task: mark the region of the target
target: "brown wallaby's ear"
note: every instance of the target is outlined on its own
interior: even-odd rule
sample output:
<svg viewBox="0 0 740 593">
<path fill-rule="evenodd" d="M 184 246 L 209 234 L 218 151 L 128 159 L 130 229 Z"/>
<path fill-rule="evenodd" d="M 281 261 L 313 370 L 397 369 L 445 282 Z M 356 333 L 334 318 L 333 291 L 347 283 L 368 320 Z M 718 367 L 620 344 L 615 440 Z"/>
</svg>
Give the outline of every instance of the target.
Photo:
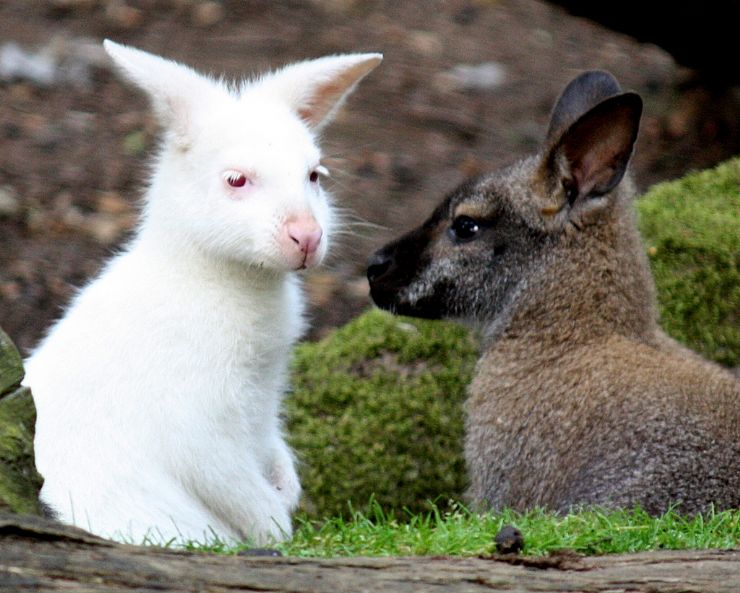
<svg viewBox="0 0 740 593">
<path fill-rule="evenodd" d="M 560 139 L 562 135 L 576 120 L 606 99 L 622 92 L 619 84 L 611 73 L 601 70 L 593 70 L 584 72 L 575 78 L 566 86 L 552 110 L 551 117 L 546 139 L 547 145 L 552 146 Z"/>
<path fill-rule="evenodd" d="M 635 93 L 627 93 L 605 100 L 575 122 L 565 133 L 559 142 L 557 150 L 564 156 L 572 178 L 563 180 L 566 196 L 571 204 L 577 200 L 598 196 L 608 193 L 621 181 L 632 153 L 637 136 L 642 108 L 642 99 Z"/>
<path fill-rule="evenodd" d="M 642 108 L 642 101 L 639 95 L 629 92 L 608 98 L 589 110 L 566 129 L 555 144 L 548 149 L 543 162 L 545 174 L 552 182 L 553 211 L 559 210 L 567 205 L 574 207 L 589 199 L 604 195 L 616 187 L 624 175 L 637 136 Z"/>
</svg>

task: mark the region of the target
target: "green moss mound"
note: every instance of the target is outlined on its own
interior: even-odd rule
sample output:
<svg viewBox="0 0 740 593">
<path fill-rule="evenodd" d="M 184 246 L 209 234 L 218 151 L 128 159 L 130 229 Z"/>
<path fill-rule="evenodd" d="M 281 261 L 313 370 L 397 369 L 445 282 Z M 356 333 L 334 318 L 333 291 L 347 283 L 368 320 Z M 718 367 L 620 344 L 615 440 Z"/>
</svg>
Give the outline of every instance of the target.
<svg viewBox="0 0 740 593">
<path fill-rule="evenodd" d="M 11 394 L 0 399 L 0 510 L 26 514 L 41 514 L 38 495 L 42 480 L 36 471 L 33 456 L 33 431 L 35 423 L 35 410 L 29 389 L 22 388 Z"/>
<path fill-rule="evenodd" d="M 0 329 L 0 510 L 22 513 L 40 514 L 38 493 L 42 480 L 36 471 L 33 456 L 33 432 L 35 424 L 35 409 L 30 392 L 19 385 L 24 376 L 21 359 L 15 347 L 5 333 Z"/>
<path fill-rule="evenodd" d="M 416 512 L 426 509 L 430 500 L 444 507 L 448 499 L 460 497 L 466 485 L 462 454 L 463 422 L 462 404 L 476 358 L 475 343 L 464 329 L 452 324 L 396 317 L 373 309 L 316 344 L 304 344 L 297 349 L 294 367 L 294 392 L 288 399 L 288 433 L 301 463 L 299 470 L 306 495 L 306 507 L 312 516 L 348 516 L 351 510 L 368 512 L 371 498 L 390 513 L 408 510 Z"/>
<path fill-rule="evenodd" d="M 705 356 L 727 366 L 740 366 L 740 272 L 737 265 L 740 252 L 740 156 L 709 170 L 694 173 L 676 181 L 658 184 L 649 190 L 637 203 L 640 229 L 644 237 L 658 291 L 662 325 L 667 332 L 682 343 Z"/>
</svg>

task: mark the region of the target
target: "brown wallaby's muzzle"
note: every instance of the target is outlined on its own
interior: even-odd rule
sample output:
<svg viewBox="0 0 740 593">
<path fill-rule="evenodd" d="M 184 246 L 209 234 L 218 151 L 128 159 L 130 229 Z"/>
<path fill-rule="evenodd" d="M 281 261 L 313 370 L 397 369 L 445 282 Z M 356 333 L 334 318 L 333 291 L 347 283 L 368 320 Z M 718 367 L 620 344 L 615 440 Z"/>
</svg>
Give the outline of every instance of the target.
<svg viewBox="0 0 740 593">
<path fill-rule="evenodd" d="M 368 262 L 367 271 L 367 276 L 369 281 L 372 282 L 380 281 L 392 267 L 394 263 L 393 256 L 384 249 L 382 249 L 375 252 Z"/>
<path fill-rule="evenodd" d="M 394 294 L 389 290 L 385 283 L 387 279 L 395 269 L 395 259 L 388 249 L 384 248 L 377 251 L 372 255 L 368 262 L 367 271 L 367 276 L 371 289 L 371 296 L 374 302 L 381 308 L 388 310 L 393 310 L 393 301 Z"/>
<path fill-rule="evenodd" d="M 423 255 L 425 247 L 429 243 L 430 225 L 426 225 L 405 235 L 375 252 L 368 261 L 367 274 L 373 300 L 378 307 L 398 314 L 425 318 L 438 319 L 444 316 L 446 312 L 442 304 L 442 291 L 438 290 L 421 298 L 413 298 L 408 289 L 426 266 L 426 259 Z"/>
</svg>

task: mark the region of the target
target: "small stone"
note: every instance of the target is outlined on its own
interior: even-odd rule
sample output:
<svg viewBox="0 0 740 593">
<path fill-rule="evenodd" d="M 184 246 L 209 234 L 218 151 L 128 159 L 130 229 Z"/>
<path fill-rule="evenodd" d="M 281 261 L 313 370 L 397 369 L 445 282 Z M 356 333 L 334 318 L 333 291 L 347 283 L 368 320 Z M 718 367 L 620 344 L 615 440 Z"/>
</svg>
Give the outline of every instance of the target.
<svg viewBox="0 0 740 593">
<path fill-rule="evenodd" d="M 210 27 L 221 21 L 224 17 L 224 9 L 222 3 L 215 1 L 208 1 L 199 3 L 193 7 L 192 18 L 193 25 L 203 28 Z"/>
<path fill-rule="evenodd" d="M 22 292 L 21 287 L 18 282 L 12 281 L 0 283 L 0 297 L 8 301 L 13 302 L 18 300 L 22 296 Z"/>
<path fill-rule="evenodd" d="M 369 283 L 366 277 L 357 277 L 347 280 L 345 287 L 347 294 L 353 298 L 358 299 L 368 299 L 370 291 Z"/>
<path fill-rule="evenodd" d="M 239 556 L 268 557 L 282 557 L 283 555 L 279 550 L 264 548 L 252 548 L 240 551 L 236 554 Z"/>
<path fill-rule="evenodd" d="M 412 49 L 419 54 L 426 56 L 435 57 L 440 55 L 444 48 L 442 42 L 438 36 L 430 32 L 418 30 L 413 30 L 408 33 L 408 42 Z"/>
<path fill-rule="evenodd" d="M 494 538 L 497 552 L 501 554 L 518 554 L 524 548 L 524 539 L 520 531 L 512 525 L 504 525 Z"/>
<path fill-rule="evenodd" d="M 67 112 L 64 118 L 64 126 L 65 128 L 80 134 L 85 134 L 89 133 L 94 129 L 95 123 L 95 114 L 87 112 L 70 110 L 72 111 Z"/>
<path fill-rule="evenodd" d="M 96 7 L 100 0 L 49 0 L 52 7 L 58 10 L 70 11 L 79 10 L 89 10 Z"/>
<path fill-rule="evenodd" d="M 13 42 L 7 42 L 0 47 L 0 80 L 7 82 L 22 80 L 29 81 L 38 86 L 45 87 L 50 86 L 55 82 L 57 67 L 56 62 L 52 56 L 45 52 L 33 52 L 25 49 Z"/>
<path fill-rule="evenodd" d="M 452 69 L 435 76 L 434 85 L 440 90 L 448 90 L 452 89 L 492 91 L 502 86 L 506 78 L 505 68 L 497 62 L 486 62 L 478 64 L 459 64 Z"/>
<path fill-rule="evenodd" d="M 118 192 L 112 191 L 107 191 L 100 194 L 97 201 L 98 211 L 103 213 L 116 215 L 129 213 L 131 210 L 131 206 L 129 202 L 124 199 Z"/>
<path fill-rule="evenodd" d="M 552 33 L 544 29 L 536 29 L 532 32 L 531 37 L 534 42 L 541 47 L 546 48 L 552 47 L 553 43 L 553 37 Z"/>
<path fill-rule="evenodd" d="M 141 10 L 135 7 L 129 6 L 122 2 L 115 1 L 108 4 L 106 8 L 106 17 L 112 25 L 125 29 L 130 29 L 139 26 L 143 19 L 143 14 Z"/>
<path fill-rule="evenodd" d="M 0 217 L 12 217 L 20 213 L 21 209 L 21 205 L 16 191 L 12 186 L 4 185 L 0 187 Z"/>
<path fill-rule="evenodd" d="M 85 217 L 79 225 L 90 236 L 98 242 L 105 245 L 112 245 L 122 236 L 129 226 L 128 221 L 126 217 L 116 216 L 104 213 L 95 213 Z"/>
</svg>

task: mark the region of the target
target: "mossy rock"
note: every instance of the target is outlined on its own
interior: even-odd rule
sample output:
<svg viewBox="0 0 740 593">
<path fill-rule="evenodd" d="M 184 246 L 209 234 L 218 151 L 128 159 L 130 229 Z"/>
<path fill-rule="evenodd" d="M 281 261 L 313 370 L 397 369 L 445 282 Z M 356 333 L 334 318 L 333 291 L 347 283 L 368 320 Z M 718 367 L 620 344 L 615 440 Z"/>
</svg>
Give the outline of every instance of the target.
<svg viewBox="0 0 740 593">
<path fill-rule="evenodd" d="M 21 357 L 15 346 L 7 335 L 0 328 L 0 396 L 13 390 L 20 384 L 24 376 L 24 374 Z"/>
<path fill-rule="evenodd" d="M 656 185 L 638 200 L 637 206 L 641 231 L 644 237 L 658 291 L 662 325 L 667 332 L 682 343 L 710 359 L 731 367 L 740 366 L 740 271 L 737 264 L 740 253 L 740 156 L 711 169 L 691 174 L 679 180 Z"/>
<path fill-rule="evenodd" d="M 19 387 L 24 375 L 20 356 L 15 347 L 5 333 L 0 331 L 0 510 L 22 513 L 40 514 L 38 493 L 42 480 L 36 471 L 33 456 L 33 434 L 35 423 L 35 410 L 29 389 Z"/>
</svg>

